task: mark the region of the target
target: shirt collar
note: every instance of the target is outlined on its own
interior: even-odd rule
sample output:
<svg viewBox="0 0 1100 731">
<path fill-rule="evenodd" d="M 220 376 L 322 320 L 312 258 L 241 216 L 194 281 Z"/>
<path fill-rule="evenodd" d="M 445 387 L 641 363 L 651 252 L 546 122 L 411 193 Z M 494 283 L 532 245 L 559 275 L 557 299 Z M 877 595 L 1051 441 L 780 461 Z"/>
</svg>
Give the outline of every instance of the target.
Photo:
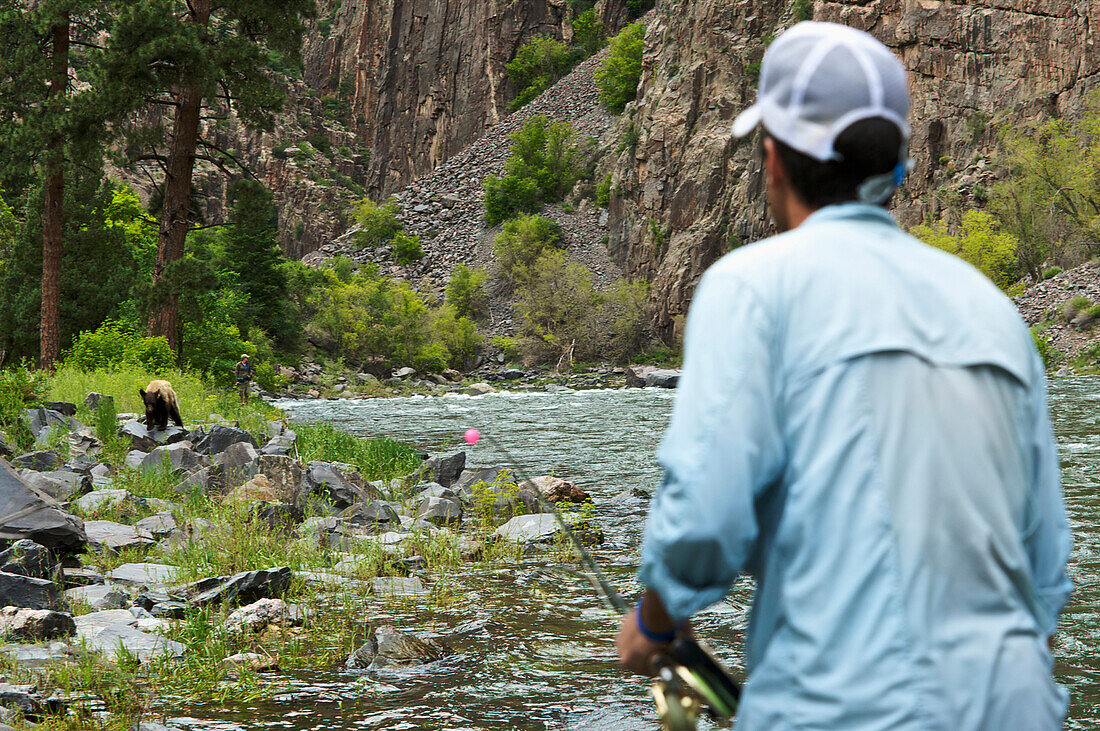
<svg viewBox="0 0 1100 731">
<path fill-rule="evenodd" d="M 885 209 L 879 206 L 856 202 L 846 202 L 838 204 L 829 205 L 817 210 L 807 217 L 799 228 L 829 221 L 842 220 L 865 220 L 876 221 L 893 226 L 897 225 L 892 215 Z"/>
</svg>

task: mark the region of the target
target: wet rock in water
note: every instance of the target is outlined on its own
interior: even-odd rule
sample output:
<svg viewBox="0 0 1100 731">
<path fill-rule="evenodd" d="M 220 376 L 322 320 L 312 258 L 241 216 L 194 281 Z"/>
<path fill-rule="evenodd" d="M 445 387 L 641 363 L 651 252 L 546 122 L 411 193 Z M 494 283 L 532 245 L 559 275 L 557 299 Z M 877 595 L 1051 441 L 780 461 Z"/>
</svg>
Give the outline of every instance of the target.
<svg viewBox="0 0 1100 731">
<path fill-rule="evenodd" d="M 186 649 L 182 644 L 169 640 L 162 636 L 141 631 L 137 627 L 141 621 L 127 610 L 109 610 L 85 615 L 75 618 L 77 636 L 88 649 L 98 652 L 109 658 L 116 658 L 127 653 L 143 661 L 166 655 L 171 656 L 181 656 Z"/>
<path fill-rule="evenodd" d="M 672 389 L 677 387 L 680 374 L 680 370 L 662 369 L 657 369 L 646 374 L 644 378 L 644 384 L 647 388 L 652 387 Z"/>
<path fill-rule="evenodd" d="M 534 505 L 528 507 L 537 507 L 539 495 L 545 501 L 553 503 L 581 503 L 592 500 L 590 494 L 582 489 L 572 482 L 552 476 L 538 476 L 519 484 L 520 493 L 533 500 Z M 537 509 L 533 509 L 529 512 L 542 512 Z M 525 503 L 529 501 L 525 498 Z"/>
<path fill-rule="evenodd" d="M 456 499 L 451 499 L 431 496 L 424 499 L 419 502 L 417 518 L 438 525 L 461 522 L 463 512 L 460 502 Z"/>
<path fill-rule="evenodd" d="M 546 514 L 516 516 L 500 527 L 493 533 L 494 537 L 510 540 L 522 543 L 549 542 L 560 529 L 553 515 Z"/>
<path fill-rule="evenodd" d="M 254 474 L 253 467 L 260 454 L 250 442 L 241 441 L 232 444 L 223 452 L 214 456 L 212 463 L 222 467 L 224 481 L 227 488 L 232 488 L 247 480 L 250 474 Z"/>
<path fill-rule="evenodd" d="M 0 553 L 0 572 L 11 573 L 50 580 L 58 563 L 45 547 L 29 539 L 21 539 L 16 541 L 8 548 Z"/>
<path fill-rule="evenodd" d="M 134 548 L 152 545 L 155 543 L 152 534 L 132 526 L 104 520 L 94 520 L 84 522 L 84 527 L 90 547 L 98 551 L 107 550 L 116 551 L 128 548 Z"/>
<path fill-rule="evenodd" d="M 84 399 L 83 403 L 86 408 L 93 412 L 97 411 L 101 403 L 109 402 L 113 405 L 114 401 L 112 396 L 103 394 L 96 392 L 89 392 Z"/>
<path fill-rule="evenodd" d="M 152 535 L 154 539 L 160 539 L 169 535 L 179 527 L 172 511 L 163 511 L 142 519 L 135 523 L 135 528 L 142 531 L 146 531 Z"/>
<path fill-rule="evenodd" d="M 293 574 L 289 567 L 284 566 L 260 571 L 242 572 L 229 577 L 215 577 L 207 578 L 181 588 L 180 593 L 196 605 L 203 605 L 213 603 L 242 604 L 250 603 L 262 598 L 273 598 L 284 593 L 288 587 Z"/>
<path fill-rule="evenodd" d="M 148 587 L 164 586 L 174 581 L 179 571 L 178 567 L 166 564 L 152 563 L 126 563 L 111 571 L 107 576 L 113 581 L 137 587 L 143 586 Z"/>
<path fill-rule="evenodd" d="M 148 452 L 159 446 L 173 444 L 186 440 L 189 436 L 187 430 L 174 424 L 169 423 L 164 430 L 148 429 L 146 425 L 139 420 L 133 419 L 122 424 L 118 431 L 119 436 L 129 438 L 132 449 Z"/>
<path fill-rule="evenodd" d="M 50 471 L 60 467 L 63 463 L 59 453 L 53 450 L 39 450 L 20 455 L 11 460 L 12 466 L 17 468 L 28 469 L 41 472 Z"/>
<path fill-rule="evenodd" d="M 92 478 L 86 474 L 81 474 L 71 471 L 63 471 L 59 470 L 38 472 L 31 470 L 26 470 L 22 476 L 25 483 L 31 485 L 61 502 L 65 502 L 92 489 Z"/>
<path fill-rule="evenodd" d="M 257 653 L 238 653 L 227 657 L 218 663 L 217 668 L 224 673 L 234 674 L 240 670 L 246 668 L 256 672 L 261 672 L 278 670 L 278 664 L 276 659 L 270 656 Z"/>
<path fill-rule="evenodd" d="M 282 599 L 262 599 L 234 611 L 226 618 L 225 629 L 230 632 L 241 632 L 245 631 L 260 632 L 273 623 L 282 625 L 291 623 L 290 616 L 287 604 Z"/>
<path fill-rule="evenodd" d="M 382 596 L 404 597 L 425 595 L 429 592 L 418 577 L 376 577 L 370 582 L 373 593 Z"/>
<path fill-rule="evenodd" d="M 73 618 L 70 614 L 44 609 L 29 609 L 7 606 L 0 610 L 0 635 L 6 640 L 39 641 L 71 636 L 77 632 Z"/>
<path fill-rule="evenodd" d="M 64 603 L 60 587 L 52 581 L 34 577 L 4 572 L 0 572 L 0 606 L 9 606 L 36 609 L 63 609 Z"/>
<path fill-rule="evenodd" d="M 351 654 L 344 665 L 349 669 L 377 669 L 387 667 L 405 667 L 428 663 L 450 655 L 452 651 L 441 643 L 433 639 L 420 638 L 415 635 L 398 631 L 391 627 L 385 626 L 377 629 L 370 640 Z"/>
<path fill-rule="evenodd" d="M 452 455 L 441 457 L 432 457 L 422 465 L 421 470 L 432 481 L 444 487 L 450 487 L 459 477 L 462 473 L 466 462 L 466 453 L 461 451 Z"/>
<path fill-rule="evenodd" d="M 60 555 L 82 552 L 86 541 L 84 526 L 80 520 L 64 511 L 58 502 L 45 493 L 25 483 L 6 463 L 0 462 L 0 514 L 8 517 L 0 526 L 0 530 L 10 539 L 28 538 Z"/>
<path fill-rule="evenodd" d="M 471 384 L 460 392 L 464 394 L 474 396 L 483 395 L 492 393 L 496 390 L 492 386 L 484 382 Z"/>
<path fill-rule="evenodd" d="M 191 449 L 190 442 L 183 441 L 163 446 L 157 447 L 147 454 L 140 465 L 141 470 L 148 473 L 157 472 L 176 472 L 185 471 L 189 472 L 204 466 L 201 456 Z"/>
<path fill-rule="evenodd" d="M 277 502 L 278 498 L 268 478 L 261 473 L 232 489 L 225 497 L 225 501 L 229 503 L 245 503 L 257 501 L 272 502 Z"/>
<path fill-rule="evenodd" d="M 252 436 L 246 431 L 238 428 L 217 424 L 206 434 L 194 444 L 195 452 L 206 455 L 213 455 L 222 453 L 233 443 L 246 442 L 255 447 L 256 443 Z"/>
<path fill-rule="evenodd" d="M 515 380 L 522 379 L 526 374 L 525 372 L 519 369 L 512 368 L 510 369 L 506 369 L 500 373 L 501 377 L 505 380 Z"/>
<path fill-rule="evenodd" d="M 261 455 L 288 455 L 296 440 L 296 432 L 288 429 L 282 433 L 272 437 L 260 450 Z"/>
<path fill-rule="evenodd" d="M 148 501 L 122 489 L 105 489 L 90 492 L 76 500 L 75 504 L 80 511 L 87 515 L 101 514 L 108 511 L 121 516 L 132 517 L 149 509 Z"/>
</svg>

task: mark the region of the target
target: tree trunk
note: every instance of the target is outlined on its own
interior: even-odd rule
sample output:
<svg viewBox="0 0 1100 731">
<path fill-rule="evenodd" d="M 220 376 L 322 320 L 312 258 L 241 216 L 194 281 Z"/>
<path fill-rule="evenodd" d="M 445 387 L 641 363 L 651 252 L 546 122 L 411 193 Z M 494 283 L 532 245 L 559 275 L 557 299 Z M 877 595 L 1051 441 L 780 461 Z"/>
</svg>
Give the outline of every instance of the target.
<svg viewBox="0 0 1100 731">
<path fill-rule="evenodd" d="M 192 216 L 191 206 L 191 190 L 195 151 L 197 145 L 203 94 L 197 85 L 192 84 L 179 89 L 177 96 L 178 103 L 169 153 L 153 278 L 154 285 L 161 281 L 168 265 L 183 258 L 185 241 Z M 164 336 L 174 351 L 179 352 L 177 324 L 178 306 L 178 294 L 174 290 L 162 294 L 151 311 L 147 334 Z M 205 27 L 210 19 L 210 0 L 192 0 L 191 22 Z"/>
<path fill-rule="evenodd" d="M 52 370 L 60 353 L 60 290 L 64 224 L 64 136 L 59 131 L 51 136 L 48 142 L 44 198 L 42 274 L 40 324 L 40 369 Z M 68 15 L 64 14 L 60 22 L 51 28 L 52 52 L 52 72 L 49 90 L 49 114 L 58 116 L 64 113 L 64 100 L 57 98 L 66 96 L 68 80 L 69 30 Z M 55 121 L 54 128 L 59 128 Z"/>
</svg>

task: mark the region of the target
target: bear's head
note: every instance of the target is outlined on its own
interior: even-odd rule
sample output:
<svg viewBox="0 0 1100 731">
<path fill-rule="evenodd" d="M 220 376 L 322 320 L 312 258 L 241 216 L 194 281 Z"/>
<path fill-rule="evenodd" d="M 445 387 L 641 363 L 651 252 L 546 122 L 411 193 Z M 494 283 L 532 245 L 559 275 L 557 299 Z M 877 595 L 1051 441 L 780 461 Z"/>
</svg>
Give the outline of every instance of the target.
<svg viewBox="0 0 1100 731">
<path fill-rule="evenodd" d="M 143 389 L 138 389 L 144 403 L 146 418 L 146 423 L 151 424 L 156 417 L 158 403 L 163 411 L 165 407 L 163 396 L 159 393 L 147 392 Z"/>
</svg>

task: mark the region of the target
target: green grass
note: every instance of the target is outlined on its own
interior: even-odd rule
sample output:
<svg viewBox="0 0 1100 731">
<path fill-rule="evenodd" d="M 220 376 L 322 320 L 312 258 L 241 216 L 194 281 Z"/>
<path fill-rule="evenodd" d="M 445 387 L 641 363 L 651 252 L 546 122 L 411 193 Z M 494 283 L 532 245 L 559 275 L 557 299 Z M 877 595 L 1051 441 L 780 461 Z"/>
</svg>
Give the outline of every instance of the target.
<svg viewBox="0 0 1100 731">
<path fill-rule="evenodd" d="M 297 434 L 296 445 L 300 460 L 304 463 L 315 461 L 336 461 L 354 465 L 365 480 L 390 479 L 412 473 L 421 463 L 418 453 L 409 446 L 395 440 L 385 438 L 366 440 L 336 429 L 330 424 L 322 422 L 313 424 L 297 424 L 293 426 Z"/>
</svg>

